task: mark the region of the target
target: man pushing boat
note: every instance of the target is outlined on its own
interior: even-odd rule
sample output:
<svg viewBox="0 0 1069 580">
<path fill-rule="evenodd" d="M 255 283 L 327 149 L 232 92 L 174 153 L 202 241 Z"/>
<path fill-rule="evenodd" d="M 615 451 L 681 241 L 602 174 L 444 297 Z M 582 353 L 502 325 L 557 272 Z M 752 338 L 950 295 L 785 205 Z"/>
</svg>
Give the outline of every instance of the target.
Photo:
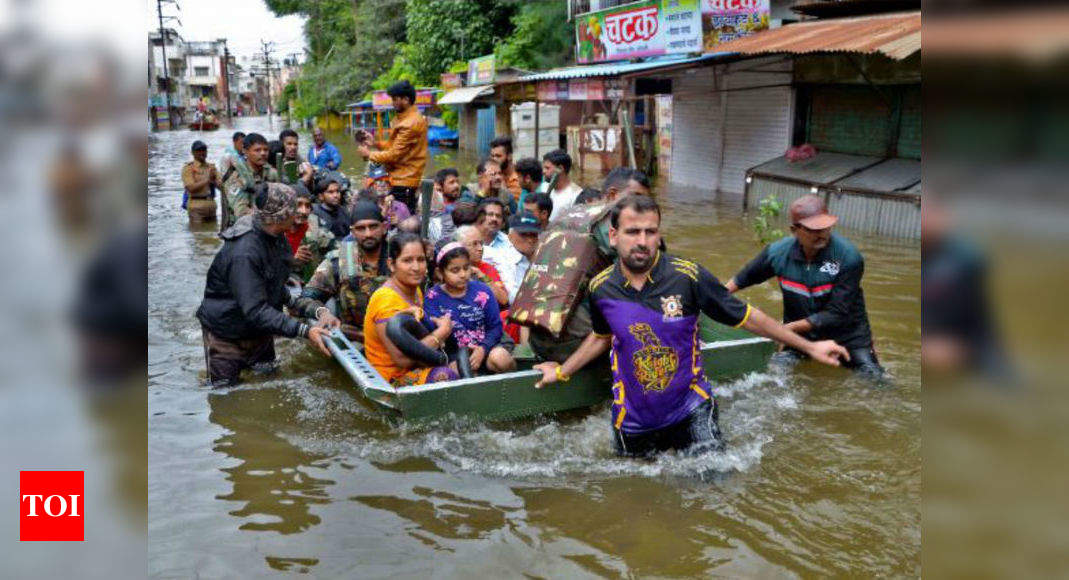
<svg viewBox="0 0 1069 580">
<path fill-rule="evenodd" d="M 700 313 L 729 326 L 739 327 L 789 346 L 825 364 L 836 366 L 850 357 L 846 349 L 830 340 L 813 342 L 799 336 L 764 313 L 734 297 L 712 274 L 697 264 L 660 251 L 660 208 L 654 200 L 645 196 L 627 196 L 614 206 L 610 215 L 609 241 L 618 254 L 615 263 L 591 279 L 588 290 L 593 330 L 563 364 L 548 362 L 534 366 L 544 374 L 536 389 L 555 382 L 565 382 L 574 373 L 610 349 L 613 386 L 612 422 L 615 448 L 619 455 L 646 457 L 672 448 L 694 454 L 723 447 L 717 422 L 717 405 L 702 368 L 698 327 Z"/>
</svg>

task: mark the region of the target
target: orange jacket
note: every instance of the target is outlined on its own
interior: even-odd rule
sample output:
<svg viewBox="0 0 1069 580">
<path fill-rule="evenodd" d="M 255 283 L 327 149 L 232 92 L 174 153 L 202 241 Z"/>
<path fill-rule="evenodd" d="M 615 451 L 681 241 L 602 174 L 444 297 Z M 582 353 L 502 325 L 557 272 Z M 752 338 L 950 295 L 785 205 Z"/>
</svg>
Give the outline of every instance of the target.
<svg viewBox="0 0 1069 580">
<path fill-rule="evenodd" d="M 418 188 L 422 179 L 428 157 L 427 121 L 414 105 L 407 110 L 396 116 L 391 123 L 389 139 L 375 144 L 380 151 L 372 151 L 369 157 L 370 161 L 383 165 L 390 175 L 390 183 L 395 186 Z"/>
</svg>

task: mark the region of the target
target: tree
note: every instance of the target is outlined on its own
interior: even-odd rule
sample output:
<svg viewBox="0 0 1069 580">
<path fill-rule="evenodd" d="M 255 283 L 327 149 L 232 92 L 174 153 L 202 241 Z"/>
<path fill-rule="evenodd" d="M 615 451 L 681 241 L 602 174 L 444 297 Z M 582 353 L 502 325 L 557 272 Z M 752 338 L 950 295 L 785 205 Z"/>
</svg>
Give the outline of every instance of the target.
<svg viewBox="0 0 1069 580">
<path fill-rule="evenodd" d="M 516 3 L 488 0 L 408 0 L 406 4 L 406 32 L 409 43 L 403 56 L 415 77 L 413 81 L 420 84 L 437 84 L 440 74 L 448 69 L 452 63 L 492 53 L 496 44 L 502 42 L 514 30 L 510 19 L 516 11 Z"/>
</svg>

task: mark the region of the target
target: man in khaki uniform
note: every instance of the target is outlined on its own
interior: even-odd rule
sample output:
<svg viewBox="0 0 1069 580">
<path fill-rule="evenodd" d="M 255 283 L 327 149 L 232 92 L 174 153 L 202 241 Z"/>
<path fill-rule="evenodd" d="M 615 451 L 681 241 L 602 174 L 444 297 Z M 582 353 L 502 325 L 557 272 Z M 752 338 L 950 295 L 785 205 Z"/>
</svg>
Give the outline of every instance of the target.
<svg viewBox="0 0 1069 580">
<path fill-rule="evenodd" d="M 186 163 L 182 169 L 182 181 L 188 197 L 186 207 L 191 223 L 215 222 L 216 217 L 217 204 L 215 203 L 213 187 L 220 187 L 220 178 L 215 166 L 207 162 L 207 145 L 203 142 L 198 140 L 193 143 L 191 148 L 193 160 Z"/>
</svg>

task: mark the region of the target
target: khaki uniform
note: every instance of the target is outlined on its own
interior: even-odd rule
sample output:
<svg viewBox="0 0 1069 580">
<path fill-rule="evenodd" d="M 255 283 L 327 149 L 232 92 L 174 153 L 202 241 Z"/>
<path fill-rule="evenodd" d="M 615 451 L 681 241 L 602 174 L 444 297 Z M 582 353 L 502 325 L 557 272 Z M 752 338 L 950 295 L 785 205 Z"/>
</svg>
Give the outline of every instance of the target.
<svg viewBox="0 0 1069 580">
<path fill-rule="evenodd" d="M 212 193 L 210 185 L 206 185 L 195 191 L 190 189 L 192 185 L 211 175 L 218 181 L 219 175 L 214 166 L 206 162 L 200 162 L 196 160 L 192 160 L 183 165 L 182 172 L 183 185 L 188 194 L 187 209 L 190 221 L 196 223 L 215 221 L 216 217 L 217 206 Z"/>
</svg>

